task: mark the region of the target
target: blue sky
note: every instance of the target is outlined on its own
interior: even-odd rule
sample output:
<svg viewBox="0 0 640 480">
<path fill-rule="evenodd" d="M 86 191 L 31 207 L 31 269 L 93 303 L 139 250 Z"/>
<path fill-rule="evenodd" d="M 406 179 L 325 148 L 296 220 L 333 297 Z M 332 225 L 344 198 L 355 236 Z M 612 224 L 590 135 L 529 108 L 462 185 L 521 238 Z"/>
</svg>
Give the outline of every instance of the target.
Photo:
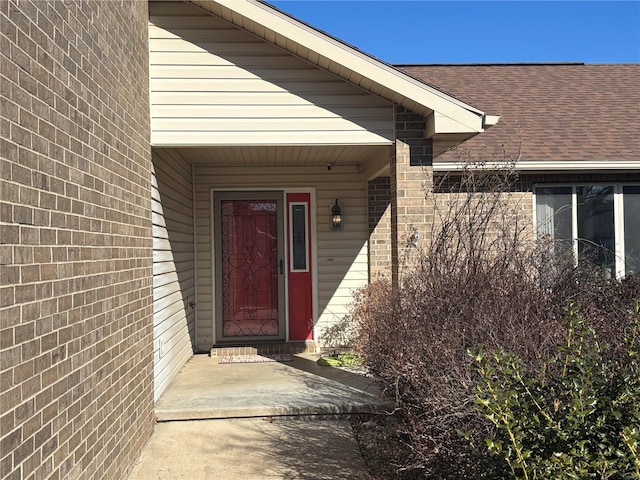
<svg viewBox="0 0 640 480">
<path fill-rule="evenodd" d="M 472 63 L 537 62 L 640 63 L 640 0 L 623 2 L 605 1 L 428 1 L 424 0 L 402 1 L 356 1 L 274 0 L 269 2 L 278 8 L 388 63 Z"/>
</svg>

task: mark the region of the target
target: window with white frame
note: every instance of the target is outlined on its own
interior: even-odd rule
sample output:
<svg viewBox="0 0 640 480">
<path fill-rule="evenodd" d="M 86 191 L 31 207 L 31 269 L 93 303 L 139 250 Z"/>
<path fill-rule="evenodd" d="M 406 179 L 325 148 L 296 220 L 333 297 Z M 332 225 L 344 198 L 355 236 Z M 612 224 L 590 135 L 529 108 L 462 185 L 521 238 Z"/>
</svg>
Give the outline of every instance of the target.
<svg viewBox="0 0 640 480">
<path fill-rule="evenodd" d="M 557 253 L 572 252 L 575 257 L 586 256 L 602 267 L 605 273 L 620 278 L 626 275 L 640 273 L 640 184 L 604 183 L 600 184 L 548 185 L 537 185 L 534 190 L 535 204 L 535 220 L 537 237 L 551 240 Z"/>
</svg>

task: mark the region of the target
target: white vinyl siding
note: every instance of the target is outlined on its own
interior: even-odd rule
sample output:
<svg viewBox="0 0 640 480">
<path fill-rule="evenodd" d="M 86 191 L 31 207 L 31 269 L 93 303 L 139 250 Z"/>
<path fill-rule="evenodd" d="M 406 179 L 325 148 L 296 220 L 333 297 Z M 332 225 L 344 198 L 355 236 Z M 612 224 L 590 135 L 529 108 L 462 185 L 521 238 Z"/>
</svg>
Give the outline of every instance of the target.
<svg viewBox="0 0 640 480">
<path fill-rule="evenodd" d="M 191 167 L 180 156 L 161 151 L 153 151 L 152 205 L 153 233 L 153 303 L 154 365 L 154 396 L 156 401 L 193 353 L 193 344 L 195 332 L 195 310 L 189 305 L 195 301 L 193 238 L 193 212 Z"/>
<path fill-rule="evenodd" d="M 327 327 L 347 314 L 353 291 L 365 285 L 368 280 L 367 246 L 368 230 L 367 201 L 367 184 L 360 169 L 353 166 L 336 166 L 329 172 L 325 166 L 218 167 L 213 165 L 194 165 L 197 234 L 198 310 L 197 328 L 198 348 L 208 348 L 213 343 L 212 330 L 214 318 L 212 279 L 212 231 L 211 190 L 258 190 L 315 189 L 315 218 L 317 223 L 314 227 L 317 236 L 311 240 L 317 251 L 317 265 L 313 265 L 317 273 L 317 307 L 318 317 L 315 323 L 316 338 Z M 329 225 L 331 208 L 337 197 L 342 208 L 345 226 L 342 232 L 330 232 Z"/>
<path fill-rule="evenodd" d="M 150 2 L 150 66 L 151 144 L 157 146 L 240 145 L 386 145 L 393 141 L 393 111 L 392 104 L 353 85 L 231 25 L 225 21 L 189 5 L 176 2 Z"/>
</svg>

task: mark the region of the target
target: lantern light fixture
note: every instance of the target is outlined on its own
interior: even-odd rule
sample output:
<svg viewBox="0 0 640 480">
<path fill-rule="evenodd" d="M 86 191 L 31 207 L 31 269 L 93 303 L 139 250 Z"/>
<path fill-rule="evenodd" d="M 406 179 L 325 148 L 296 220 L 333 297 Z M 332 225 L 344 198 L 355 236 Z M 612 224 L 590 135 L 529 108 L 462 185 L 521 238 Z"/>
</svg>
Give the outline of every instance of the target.
<svg viewBox="0 0 640 480">
<path fill-rule="evenodd" d="M 331 211 L 331 231 L 343 231 L 343 221 L 341 209 L 338 203 L 338 199 L 335 200 L 335 205 L 332 206 Z"/>
</svg>

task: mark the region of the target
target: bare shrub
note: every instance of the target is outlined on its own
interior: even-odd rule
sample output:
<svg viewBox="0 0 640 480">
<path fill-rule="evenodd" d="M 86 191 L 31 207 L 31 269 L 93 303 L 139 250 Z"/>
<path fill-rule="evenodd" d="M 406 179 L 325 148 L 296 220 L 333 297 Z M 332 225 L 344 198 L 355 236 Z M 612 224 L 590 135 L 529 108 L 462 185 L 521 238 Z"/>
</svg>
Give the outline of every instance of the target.
<svg viewBox="0 0 640 480">
<path fill-rule="evenodd" d="M 357 347 L 374 376 L 395 400 L 398 438 L 402 439 L 406 447 L 400 457 L 392 461 L 398 478 L 476 478 L 476 471 L 492 469 L 485 449 L 470 447 L 459 433 L 472 430 L 477 443 L 491 435 L 491 428 L 474 410 L 472 388 L 476 381 L 467 351 L 481 347 L 486 351 L 505 349 L 518 355 L 526 366 L 536 368 L 541 360 L 553 354 L 563 334 L 562 307 L 569 298 L 583 305 L 583 313 L 597 319 L 604 339 L 615 346 L 626 323 L 625 308 L 630 299 L 638 296 L 640 281 L 632 280 L 621 283 L 602 278 L 600 271 L 583 262 L 576 268 L 573 257 L 555 254 L 549 242 L 534 242 L 530 221 L 514 199 L 513 187 L 518 178 L 513 163 L 504 163 L 501 168 L 489 168 L 481 164 L 471 164 L 457 175 L 438 178 L 434 186 L 435 221 L 429 244 L 419 255 L 419 261 L 403 268 L 399 284 L 394 288 L 388 283 L 375 283 L 358 292 L 352 310 L 352 319 L 358 327 Z"/>
<path fill-rule="evenodd" d="M 352 321 L 351 317 L 348 315 L 340 318 L 334 323 L 322 330 L 319 337 L 320 343 L 323 348 L 330 349 L 328 348 L 348 349 L 352 347 L 355 338 L 357 334 L 357 325 Z"/>
</svg>

